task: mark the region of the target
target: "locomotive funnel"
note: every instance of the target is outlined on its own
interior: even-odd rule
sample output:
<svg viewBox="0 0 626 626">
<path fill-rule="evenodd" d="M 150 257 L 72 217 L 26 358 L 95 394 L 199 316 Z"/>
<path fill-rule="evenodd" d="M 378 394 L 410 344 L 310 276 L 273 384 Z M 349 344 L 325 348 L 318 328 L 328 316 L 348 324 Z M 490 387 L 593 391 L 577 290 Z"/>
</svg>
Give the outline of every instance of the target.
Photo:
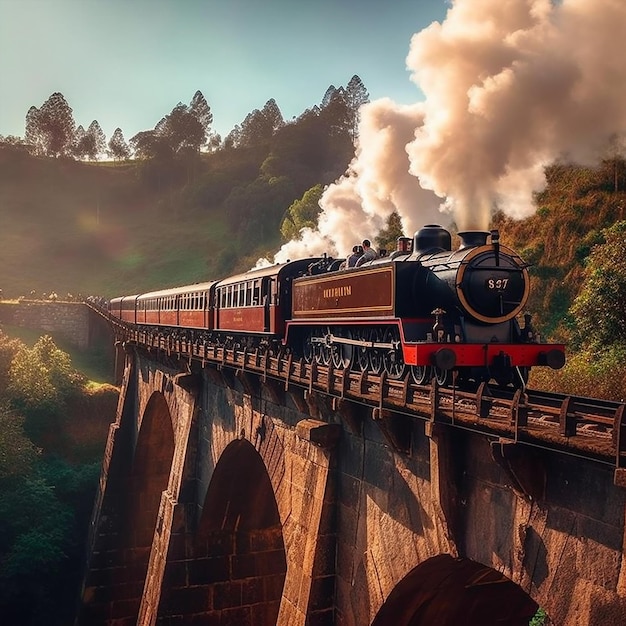
<svg viewBox="0 0 626 626">
<path fill-rule="evenodd" d="M 439 225 L 430 224 L 423 227 L 414 235 L 414 239 L 413 250 L 419 253 L 443 251 L 451 251 L 451 237 L 450 233 Z"/>
<path fill-rule="evenodd" d="M 486 244 L 487 238 L 490 233 L 487 231 L 479 231 L 464 231 L 457 233 L 461 239 L 461 244 L 459 249 L 464 249 L 464 248 L 481 246 Z"/>
</svg>

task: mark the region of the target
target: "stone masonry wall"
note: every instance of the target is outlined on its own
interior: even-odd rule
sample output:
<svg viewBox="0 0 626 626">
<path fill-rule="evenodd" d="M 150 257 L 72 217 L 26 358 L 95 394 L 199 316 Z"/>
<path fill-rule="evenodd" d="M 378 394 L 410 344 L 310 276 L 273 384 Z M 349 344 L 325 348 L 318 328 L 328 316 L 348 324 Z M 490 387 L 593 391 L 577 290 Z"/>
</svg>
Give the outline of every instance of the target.
<svg viewBox="0 0 626 626">
<path fill-rule="evenodd" d="M 5 302 L 0 303 L 0 324 L 4 324 L 43 331 L 56 334 L 81 349 L 89 347 L 89 310 L 83 303 L 57 302 L 46 302 L 28 301 L 19 303 Z"/>
</svg>

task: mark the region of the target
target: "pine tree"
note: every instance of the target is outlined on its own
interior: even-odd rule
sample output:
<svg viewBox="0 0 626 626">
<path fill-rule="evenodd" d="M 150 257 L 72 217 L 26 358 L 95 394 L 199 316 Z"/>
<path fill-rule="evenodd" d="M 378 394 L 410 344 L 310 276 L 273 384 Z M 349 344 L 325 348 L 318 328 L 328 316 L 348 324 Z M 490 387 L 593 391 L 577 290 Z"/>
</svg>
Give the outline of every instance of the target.
<svg viewBox="0 0 626 626">
<path fill-rule="evenodd" d="M 28 111 L 26 116 L 25 133 L 25 140 L 31 153 L 35 155 L 41 155 L 45 154 L 45 145 L 43 133 L 38 123 L 39 111 L 35 106 L 31 106 Z"/>
<path fill-rule="evenodd" d="M 269 99 L 261 110 L 256 109 L 246 116 L 241 126 L 239 141 L 239 145 L 245 146 L 260 145 L 266 143 L 273 137 L 274 133 L 284 125 L 284 120 L 281 112 L 274 99 Z"/>
<path fill-rule="evenodd" d="M 108 144 L 107 154 L 116 161 L 128 159 L 131 153 L 128 144 L 124 138 L 122 131 L 118 126 L 115 130 Z"/>
<path fill-rule="evenodd" d="M 93 120 L 90 125 L 87 131 L 87 134 L 90 138 L 89 147 L 90 149 L 86 155 L 92 160 L 97 160 L 99 156 L 104 154 L 106 149 L 106 137 L 97 120 Z"/>
<path fill-rule="evenodd" d="M 333 97 L 337 89 L 334 85 L 330 85 L 327 89 L 323 97 L 320 105 L 322 108 L 327 106 L 329 104 Z"/>
<path fill-rule="evenodd" d="M 354 140 L 358 135 L 358 127 L 360 119 L 360 109 L 362 105 L 369 102 L 369 94 L 362 81 L 359 76 L 354 75 L 349 82 L 346 89 L 346 100 L 351 117 L 352 127 L 352 136 Z"/>
<path fill-rule="evenodd" d="M 87 134 L 83 126 L 79 125 L 76 130 L 74 134 L 74 138 L 72 144 L 72 153 L 76 159 L 80 159 L 84 158 L 87 154 L 88 150 L 87 141 L 88 143 Z"/>
<path fill-rule="evenodd" d="M 213 122 L 213 115 L 209 106 L 203 94 L 198 90 L 194 95 L 189 106 L 189 111 L 201 124 L 207 134 L 211 125 Z"/>
</svg>

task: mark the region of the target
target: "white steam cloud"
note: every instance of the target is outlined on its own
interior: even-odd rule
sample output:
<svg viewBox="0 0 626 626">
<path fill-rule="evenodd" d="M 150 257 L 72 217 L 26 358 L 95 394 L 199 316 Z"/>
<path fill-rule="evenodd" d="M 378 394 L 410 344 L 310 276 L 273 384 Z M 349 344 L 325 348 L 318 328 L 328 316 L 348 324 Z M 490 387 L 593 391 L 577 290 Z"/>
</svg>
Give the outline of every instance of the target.
<svg viewBox="0 0 626 626">
<path fill-rule="evenodd" d="M 412 173 L 420 179 L 420 184 L 452 202 L 458 227 L 486 229 L 494 205 L 516 218 L 533 213 L 532 192 L 544 186 L 543 166 L 562 158 L 589 165 L 605 154 L 610 140 L 622 136 L 626 127 L 626 66 L 621 53 L 626 36 L 626 3 L 622 0 L 459 0 L 453 3 L 443 24 L 434 23 L 412 38 L 407 64 L 424 93 L 424 121 L 408 148 Z"/>
<path fill-rule="evenodd" d="M 304 232 L 301 241 L 287 243 L 276 256 L 277 261 L 325 252 L 343 256 L 365 237 L 373 239 L 394 209 L 400 214 L 405 232 L 410 235 L 425 222 L 449 223 L 449 210 L 460 230 L 487 229 L 495 207 L 518 219 L 534 212 L 532 193 L 544 187 L 544 167 L 560 158 L 591 165 L 607 154 L 609 145 L 617 146 L 626 132 L 626 67 L 622 51 L 626 36 L 626 0 L 453 0 L 443 23 L 436 22 L 412 37 L 406 65 L 426 98 L 413 106 L 400 106 L 385 98 L 363 106 L 356 156 L 345 176 L 324 191 L 318 232 Z"/>
</svg>

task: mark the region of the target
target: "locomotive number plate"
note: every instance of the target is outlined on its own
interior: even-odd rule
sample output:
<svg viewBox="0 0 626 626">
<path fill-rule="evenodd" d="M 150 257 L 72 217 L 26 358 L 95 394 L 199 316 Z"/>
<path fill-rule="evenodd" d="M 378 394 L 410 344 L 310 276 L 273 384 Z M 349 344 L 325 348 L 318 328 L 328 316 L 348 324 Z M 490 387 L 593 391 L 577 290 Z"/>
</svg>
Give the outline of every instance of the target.
<svg viewBox="0 0 626 626">
<path fill-rule="evenodd" d="M 504 291 L 507 289 L 509 278 L 490 278 L 485 280 L 485 285 L 488 290 L 497 291 Z"/>
</svg>

